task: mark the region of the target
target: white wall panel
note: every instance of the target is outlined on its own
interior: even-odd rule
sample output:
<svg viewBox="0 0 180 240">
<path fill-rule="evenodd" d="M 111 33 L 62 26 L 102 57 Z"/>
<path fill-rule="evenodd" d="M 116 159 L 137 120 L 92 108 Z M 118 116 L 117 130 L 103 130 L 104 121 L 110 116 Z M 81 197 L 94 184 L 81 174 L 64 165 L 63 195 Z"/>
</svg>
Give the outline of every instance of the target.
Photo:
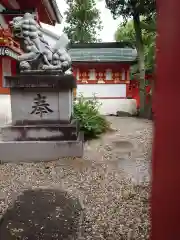
<svg viewBox="0 0 180 240">
<path fill-rule="evenodd" d="M 118 111 L 126 112 L 131 114 L 135 114 L 137 111 L 137 109 L 136 100 L 132 99 L 99 99 L 97 100 L 101 103 L 101 107 L 100 110 L 101 114 L 106 115 L 112 115 L 110 114 L 116 115 Z"/>
<path fill-rule="evenodd" d="M 91 97 L 94 95 L 96 95 L 96 97 L 126 97 L 126 84 L 78 84 L 77 91 L 77 97 L 79 94 L 83 94 L 84 97 Z"/>
</svg>

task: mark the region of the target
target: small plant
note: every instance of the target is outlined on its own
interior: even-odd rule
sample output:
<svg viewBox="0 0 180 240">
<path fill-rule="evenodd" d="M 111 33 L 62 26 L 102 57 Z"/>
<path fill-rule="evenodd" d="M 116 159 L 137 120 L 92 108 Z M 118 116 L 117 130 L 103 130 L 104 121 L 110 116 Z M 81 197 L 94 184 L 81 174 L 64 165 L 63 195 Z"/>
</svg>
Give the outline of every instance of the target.
<svg viewBox="0 0 180 240">
<path fill-rule="evenodd" d="M 79 122 L 81 131 L 83 131 L 85 136 L 85 139 L 89 139 L 98 137 L 101 134 L 105 132 L 109 129 L 109 123 L 104 116 L 101 115 L 99 111 L 101 105 L 94 96 L 93 99 L 85 99 L 81 94 L 80 97 L 75 101 L 74 106 L 74 118 L 78 120 Z"/>
</svg>

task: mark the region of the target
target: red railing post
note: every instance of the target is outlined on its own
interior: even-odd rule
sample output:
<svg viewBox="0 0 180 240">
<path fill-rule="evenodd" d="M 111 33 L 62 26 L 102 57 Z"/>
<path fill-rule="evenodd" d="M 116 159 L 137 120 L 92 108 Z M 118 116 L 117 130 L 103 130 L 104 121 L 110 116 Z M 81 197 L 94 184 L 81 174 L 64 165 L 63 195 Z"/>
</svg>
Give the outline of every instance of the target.
<svg viewBox="0 0 180 240">
<path fill-rule="evenodd" d="M 180 226 L 179 222 L 180 218 L 180 109 L 179 105 L 180 101 L 180 96 L 179 92 L 180 86 L 179 65 L 180 57 L 180 46 L 179 42 L 180 36 L 180 29 L 179 25 L 180 19 L 180 0 L 157 0 L 158 16 L 158 22 L 157 27 L 158 31 L 157 46 L 157 70 L 155 86 L 155 103 L 156 107 L 155 112 L 155 130 L 153 146 L 152 177 L 152 206 L 151 213 L 152 225 L 151 240 L 176 240 L 180 239 Z"/>
</svg>

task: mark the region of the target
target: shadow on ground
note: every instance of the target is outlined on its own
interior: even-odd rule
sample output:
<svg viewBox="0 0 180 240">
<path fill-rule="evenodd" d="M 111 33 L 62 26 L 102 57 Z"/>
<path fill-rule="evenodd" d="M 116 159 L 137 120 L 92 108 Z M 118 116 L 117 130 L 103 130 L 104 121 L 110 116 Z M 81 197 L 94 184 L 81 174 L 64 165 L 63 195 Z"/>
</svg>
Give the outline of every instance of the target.
<svg viewBox="0 0 180 240">
<path fill-rule="evenodd" d="M 26 239 L 31 240 L 52 240 L 61 239 L 66 240 L 73 239 L 77 239 L 80 229 L 82 217 L 82 208 L 80 203 L 78 199 L 72 197 L 65 192 L 48 189 L 39 189 L 37 190 L 29 190 L 25 191 L 22 195 L 20 195 L 11 208 L 7 210 L 2 219 L 0 225 L 0 239 L 5 240 L 22 240 Z"/>
</svg>

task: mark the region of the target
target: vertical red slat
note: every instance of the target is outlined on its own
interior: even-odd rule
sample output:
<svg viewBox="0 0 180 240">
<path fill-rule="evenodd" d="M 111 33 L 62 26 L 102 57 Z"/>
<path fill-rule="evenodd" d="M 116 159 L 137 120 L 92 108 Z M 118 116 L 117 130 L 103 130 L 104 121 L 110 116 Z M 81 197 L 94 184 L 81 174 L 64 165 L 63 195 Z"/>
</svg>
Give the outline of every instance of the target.
<svg viewBox="0 0 180 240">
<path fill-rule="evenodd" d="M 12 58 L 11 63 L 11 68 L 12 76 L 16 74 L 16 62 L 17 64 L 16 60 L 13 60 Z"/>
<path fill-rule="evenodd" d="M 10 90 L 8 88 L 4 88 L 3 85 L 3 72 L 2 61 L 3 57 L 0 57 L 0 94 L 10 94 Z"/>
<path fill-rule="evenodd" d="M 2 77 L 3 79 L 2 72 L 2 58 L 0 56 L 0 90 L 2 87 Z"/>
<path fill-rule="evenodd" d="M 152 168 L 152 229 L 151 240 L 176 240 L 180 239 L 180 228 L 179 224 L 180 214 L 180 106 L 179 108 L 180 96 L 179 92 L 180 86 L 179 66 L 180 54 L 179 40 L 180 38 L 180 29 L 179 25 L 180 19 L 180 0 L 157 0 L 158 14 L 158 28 L 157 51 L 157 72 L 155 86 L 155 103 L 156 107 L 155 114 L 155 128 L 153 157 Z"/>
</svg>

